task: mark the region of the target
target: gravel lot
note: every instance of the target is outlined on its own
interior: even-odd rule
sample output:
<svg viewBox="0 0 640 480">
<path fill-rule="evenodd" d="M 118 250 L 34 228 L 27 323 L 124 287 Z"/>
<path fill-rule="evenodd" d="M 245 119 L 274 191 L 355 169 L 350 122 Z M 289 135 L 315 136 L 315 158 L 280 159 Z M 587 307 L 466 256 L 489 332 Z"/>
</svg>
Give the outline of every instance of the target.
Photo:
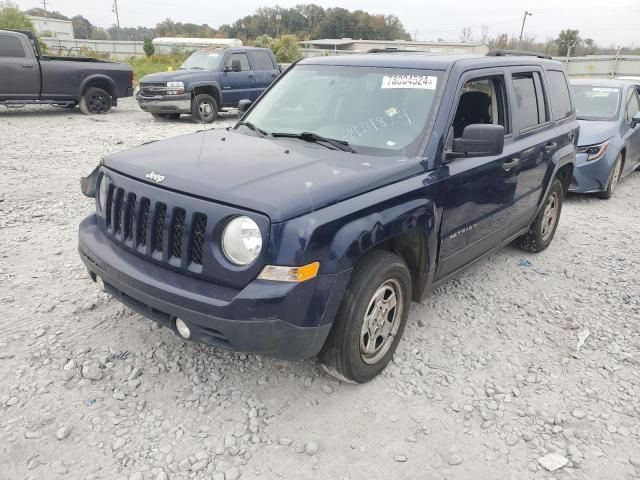
<svg viewBox="0 0 640 480">
<path fill-rule="evenodd" d="M 79 192 L 79 177 L 89 172 L 103 155 L 148 141 L 202 129 L 187 117 L 175 122 L 154 120 L 128 98 L 110 115 L 90 118 L 69 110 L 38 107 L 0 111 L 0 430 L 0 480 L 37 479 L 354 479 L 639 479 L 640 470 L 640 172 L 625 179 L 611 201 L 572 196 L 567 200 L 555 241 L 542 255 L 534 256 L 509 247 L 488 258 L 414 307 L 394 362 L 379 378 L 364 386 L 343 385 L 326 377 L 313 359 L 298 364 L 227 352 L 184 342 L 102 294 L 90 280 L 76 253 L 77 224 L 94 206 Z M 228 126 L 233 117 L 215 126 Z"/>
</svg>

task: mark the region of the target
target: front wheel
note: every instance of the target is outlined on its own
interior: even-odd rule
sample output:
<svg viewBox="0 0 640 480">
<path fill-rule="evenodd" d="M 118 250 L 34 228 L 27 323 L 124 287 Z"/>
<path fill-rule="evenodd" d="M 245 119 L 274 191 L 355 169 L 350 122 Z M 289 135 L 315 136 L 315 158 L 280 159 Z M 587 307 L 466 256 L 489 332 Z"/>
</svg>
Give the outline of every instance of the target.
<svg viewBox="0 0 640 480">
<path fill-rule="evenodd" d="M 110 94 L 104 90 L 96 87 L 89 87 L 83 95 L 79 103 L 81 112 L 86 115 L 107 113 L 111 110 L 113 102 Z"/>
<path fill-rule="evenodd" d="M 611 172 L 607 183 L 607 187 L 605 191 L 598 194 L 599 197 L 605 199 L 609 199 L 612 197 L 621 177 L 623 161 L 621 152 L 617 157 Z"/>
<path fill-rule="evenodd" d="M 536 253 L 540 252 L 547 248 L 553 239 L 558 225 L 562 208 L 564 197 L 564 189 L 560 180 L 554 179 L 553 181 L 542 208 L 531 225 L 528 232 L 516 240 L 516 245 L 524 250 Z"/>
<path fill-rule="evenodd" d="M 411 297 L 411 277 L 405 262 L 395 254 L 381 250 L 374 250 L 363 258 L 356 266 L 330 334 L 319 356 L 323 368 L 331 375 L 338 379 L 352 383 L 364 383 L 378 375 L 386 366 L 392 358 L 404 330 L 408 315 Z"/>
<path fill-rule="evenodd" d="M 216 101 L 212 96 L 205 94 L 198 94 L 193 97 L 191 109 L 192 116 L 195 121 L 205 123 L 210 123 L 214 122 L 218 115 L 218 106 Z"/>
</svg>

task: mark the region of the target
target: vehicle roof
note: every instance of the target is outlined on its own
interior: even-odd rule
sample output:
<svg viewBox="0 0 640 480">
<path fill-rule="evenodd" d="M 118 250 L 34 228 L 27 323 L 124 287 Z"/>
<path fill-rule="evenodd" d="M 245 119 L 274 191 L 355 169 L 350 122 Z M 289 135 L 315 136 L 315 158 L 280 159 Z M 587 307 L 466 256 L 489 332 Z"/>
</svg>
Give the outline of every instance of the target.
<svg viewBox="0 0 640 480">
<path fill-rule="evenodd" d="M 570 82 L 571 84 L 580 85 L 589 85 L 602 86 L 617 87 L 622 88 L 629 85 L 638 85 L 640 81 L 627 80 L 619 79 L 609 79 L 591 78 L 586 79 L 571 79 Z"/>
<path fill-rule="evenodd" d="M 481 68 L 499 66 L 509 66 L 530 65 L 556 69 L 562 67 L 561 63 L 553 60 L 543 59 L 533 56 L 494 56 L 459 54 L 431 54 L 422 52 L 414 53 L 384 53 L 349 55 L 341 55 L 321 57 L 312 57 L 299 61 L 300 65 L 312 65 L 395 68 L 439 70 L 444 70 L 455 64 L 470 68 Z"/>
</svg>

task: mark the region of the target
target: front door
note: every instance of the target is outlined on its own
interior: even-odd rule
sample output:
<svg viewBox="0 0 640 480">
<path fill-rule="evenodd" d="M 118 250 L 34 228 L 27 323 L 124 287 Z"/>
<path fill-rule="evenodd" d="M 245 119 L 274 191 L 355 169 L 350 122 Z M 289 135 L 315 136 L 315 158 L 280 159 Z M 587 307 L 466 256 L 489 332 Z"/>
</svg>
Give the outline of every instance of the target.
<svg viewBox="0 0 640 480">
<path fill-rule="evenodd" d="M 624 174 L 626 174 L 637 168 L 640 161 L 640 124 L 634 126 L 636 128 L 631 128 L 633 119 L 640 111 L 640 87 L 630 87 L 627 97 L 626 107 L 624 113 L 624 119 L 622 125 L 622 135 L 625 141 L 626 152 Z"/>
<path fill-rule="evenodd" d="M 491 249 L 512 234 L 518 213 L 515 207 L 520 167 L 519 151 L 512 135 L 505 75 L 502 71 L 497 74 L 487 72 L 487 76 L 463 79 L 455 115 L 450 129 L 455 137 L 460 137 L 467 125 L 483 123 L 504 125 L 505 129 L 505 146 L 502 154 L 489 157 L 464 157 L 452 159 L 448 165 L 449 175 L 442 220 L 440 258 L 436 274 L 436 281 L 455 272 Z"/>
<path fill-rule="evenodd" d="M 32 50 L 27 51 L 23 46 L 19 38 L 16 36 L 8 34 L 0 34 L 0 97 L 4 98 L 31 99 L 35 99 L 39 97 L 40 91 L 40 80 L 39 67 Z"/>
<path fill-rule="evenodd" d="M 247 55 L 244 53 L 233 53 L 226 59 L 221 76 L 222 98 L 223 105 L 228 106 L 235 106 L 241 99 L 256 100 L 255 81 L 255 75 L 250 65 Z M 234 63 L 240 67 L 237 71 L 232 70 Z"/>
</svg>

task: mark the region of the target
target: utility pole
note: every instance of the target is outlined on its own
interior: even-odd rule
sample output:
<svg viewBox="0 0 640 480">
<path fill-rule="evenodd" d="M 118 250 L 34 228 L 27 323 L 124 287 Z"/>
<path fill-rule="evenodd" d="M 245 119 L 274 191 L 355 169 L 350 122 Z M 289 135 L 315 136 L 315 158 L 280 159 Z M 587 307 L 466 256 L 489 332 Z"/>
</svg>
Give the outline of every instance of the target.
<svg viewBox="0 0 640 480">
<path fill-rule="evenodd" d="M 520 47 L 522 43 L 523 34 L 526 20 L 528 16 L 532 16 L 533 15 L 531 12 L 525 11 L 522 24 L 521 31 L 519 39 L 519 43 Z"/>
<path fill-rule="evenodd" d="M 276 37 L 279 38 L 280 34 L 280 21 L 282 17 L 281 16 L 279 12 L 279 7 L 280 6 L 276 5 L 276 17 L 275 15 L 276 23 Z"/>
<path fill-rule="evenodd" d="M 42 0 L 43 9 L 45 13 L 45 17 L 46 16 L 47 10 L 47 0 Z"/>
<path fill-rule="evenodd" d="M 116 16 L 116 20 L 118 35 L 119 37 L 120 30 L 119 13 L 118 9 L 118 5 L 117 1 L 119 0 L 114 0 L 113 7 L 113 12 L 114 12 Z"/>
</svg>

